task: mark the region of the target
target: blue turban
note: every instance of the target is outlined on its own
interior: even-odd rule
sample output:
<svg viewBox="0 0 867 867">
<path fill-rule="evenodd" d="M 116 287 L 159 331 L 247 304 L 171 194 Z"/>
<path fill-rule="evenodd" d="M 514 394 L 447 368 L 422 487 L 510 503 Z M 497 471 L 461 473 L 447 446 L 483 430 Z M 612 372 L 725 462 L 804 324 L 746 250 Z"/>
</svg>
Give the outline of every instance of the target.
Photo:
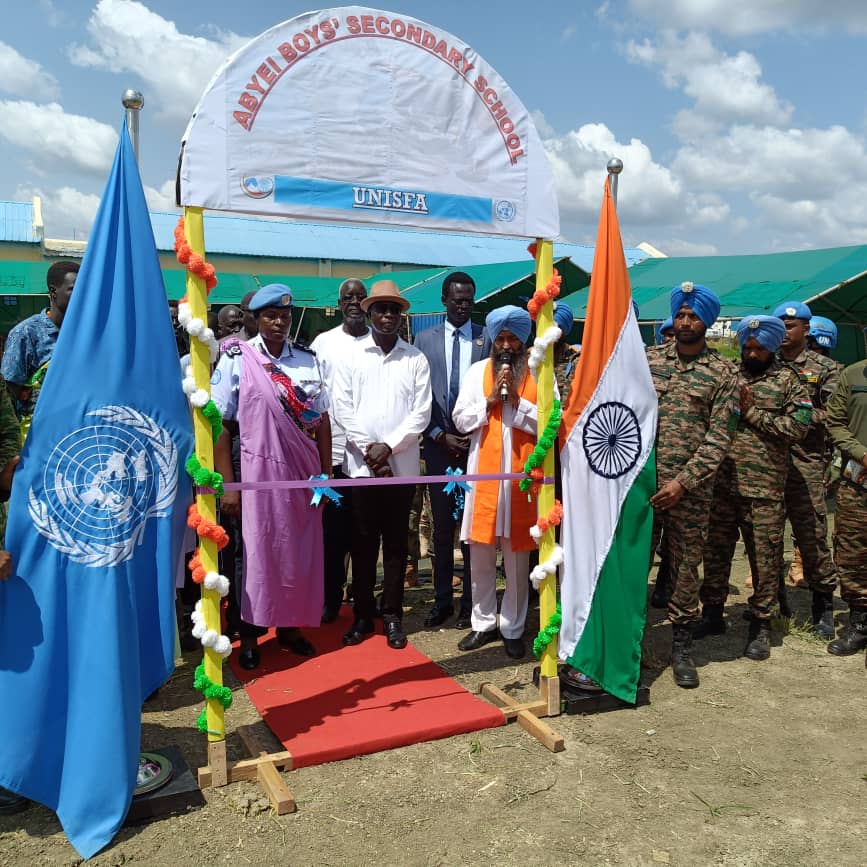
<svg viewBox="0 0 867 867">
<path fill-rule="evenodd" d="M 655 330 L 656 342 L 657 346 L 663 344 L 663 335 L 666 330 L 673 330 L 674 325 L 672 317 L 669 317 L 657 326 Z"/>
<path fill-rule="evenodd" d="M 782 319 L 792 318 L 805 320 L 809 321 L 812 316 L 810 309 L 807 305 L 801 302 L 793 301 L 787 301 L 776 308 L 773 313 L 773 316 Z"/>
<path fill-rule="evenodd" d="M 529 314 L 525 309 L 512 305 L 507 305 L 491 311 L 486 318 L 486 327 L 492 341 L 496 339 L 502 330 L 507 329 L 513 333 L 525 344 L 531 332 L 531 319 Z"/>
<path fill-rule="evenodd" d="M 740 323 L 737 330 L 737 336 L 742 350 L 748 339 L 754 338 L 768 351 L 775 353 L 779 347 L 786 333 L 786 329 L 781 319 L 775 316 L 758 315 L 745 317 Z"/>
<path fill-rule="evenodd" d="M 721 305 L 718 296 L 708 288 L 700 284 L 695 284 L 691 282 L 684 282 L 672 289 L 670 300 L 670 307 L 672 320 L 676 317 L 682 306 L 686 306 L 692 310 L 709 329 L 719 317 Z"/>
<path fill-rule="evenodd" d="M 265 308 L 272 307 L 282 309 L 291 308 L 292 304 L 292 293 L 289 287 L 282 284 L 269 284 L 258 290 L 250 301 L 248 309 L 252 312 L 258 312 Z"/>
<path fill-rule="evenodd" d="M 833 349 L 837 346 L 838 333 L 836 324 L 831 320 L 827 318 L 819 316 L 813 316 L 810 321 L 810 326 L 808 336 L 814 339 L 818 345 L 828 349 Z"/>
<path fill-rule="evenodd" d="M 571 308 L 564 302 L 559 301 L 554 303 L 554 312 L 553 314 L 556 325 L 561 329 L 564 339 L 573 328 L 574 322 L 574 314 Z"/>
</svg>

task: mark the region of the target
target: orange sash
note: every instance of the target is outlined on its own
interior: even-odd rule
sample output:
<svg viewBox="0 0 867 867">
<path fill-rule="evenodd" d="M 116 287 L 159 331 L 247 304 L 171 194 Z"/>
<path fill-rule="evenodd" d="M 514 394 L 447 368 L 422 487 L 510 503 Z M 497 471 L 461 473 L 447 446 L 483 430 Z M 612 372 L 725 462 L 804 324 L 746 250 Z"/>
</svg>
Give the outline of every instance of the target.
<svg viewBox="0 0 867 867">
<path fill-rule="evenodd" d="M 473 497 L 473 514 L 469 540 L 493 545 L 496 541 L 496 523 L 500 482 L 496 481 L 474 482 Z M 532 551 L 536 546 L 528 530 L 536 523 L 537 509 L 535 502 L 528 502 L 527 494 L 519 490 L 518 481 L 511 481 L 511 525 L 509 534 L 513 551 Z M 501 473 L 503 411 L 502 405 L 498 403 L 491 412 L 481 435 L 477 473 Z M 511 439 L 511 472 L 522 472 L 524 465 L 535 445 L 535 436 L 517 428 L 512 428 Z M 518 392 L 520 397 L 535 404 L 537 397 L 536 382 L 527 370 Z M 489 359 L 484 373 L 483 388 L 486 395 L 494 388 L 493 364 Z"/>
</svg>

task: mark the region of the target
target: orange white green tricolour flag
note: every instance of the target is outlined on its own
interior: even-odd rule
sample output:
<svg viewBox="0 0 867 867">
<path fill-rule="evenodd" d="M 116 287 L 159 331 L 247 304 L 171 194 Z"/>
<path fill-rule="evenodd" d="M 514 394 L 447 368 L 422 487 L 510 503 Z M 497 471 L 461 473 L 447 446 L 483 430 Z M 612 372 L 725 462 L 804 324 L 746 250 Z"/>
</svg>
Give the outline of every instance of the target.
<svg viewBox="0 0 867 867">
<path fill-rule="evenodd" d="M 608 692 L 628 702 L 635 702 L 639 675 L 653 515 L 649 500 L 656 490 L 654 445 L 657 415 L 657 401 L 631 297 L 631 291 L 615 208 L 606 180 L 596 246 L 582 346 L 564 414 L 561 455 L 564 515 L 561 539 L 565 554 L 561 583 L 562 623 L 558 655 L 602 686 Z"/>
</svg>

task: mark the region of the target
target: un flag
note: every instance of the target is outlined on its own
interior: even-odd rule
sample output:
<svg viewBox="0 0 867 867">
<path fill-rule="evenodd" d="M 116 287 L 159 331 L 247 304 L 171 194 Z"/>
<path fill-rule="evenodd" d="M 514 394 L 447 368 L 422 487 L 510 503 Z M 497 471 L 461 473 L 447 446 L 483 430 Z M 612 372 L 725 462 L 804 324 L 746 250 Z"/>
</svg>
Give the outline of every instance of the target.
<svg viewBox="0 0 867 867">
<path fill-rule="evenodd" d="M 174 577 L 183 535 L 186 503 L 184 464 L 192 449 L 191 414 L 181 387 L 180 368 L 148 212 L 128 134 L 124 124 L 114 162 L 14 480 L 6 539 L 16 574 L 0 587 L 0 785 L 54 809 L 71 843 L 86 858 L 108 845 L 124 821 L 135 788 L 140 742 L 142 702 L 172 673 L 174 651 Z"/>
</svg>

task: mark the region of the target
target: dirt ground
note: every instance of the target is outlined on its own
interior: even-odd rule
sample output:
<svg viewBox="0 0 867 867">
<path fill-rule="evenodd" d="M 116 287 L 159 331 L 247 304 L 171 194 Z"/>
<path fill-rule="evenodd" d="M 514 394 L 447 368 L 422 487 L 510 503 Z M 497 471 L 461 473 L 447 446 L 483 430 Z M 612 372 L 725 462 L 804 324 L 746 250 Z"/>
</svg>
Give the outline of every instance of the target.
<svg viewBox="0 0 867 867">
<path fill-rule="evenodd" d="M 729 633 L 695 645 L 702 686 L 689 692 L 676 688 L 668 668 L 670 632 L 659 611 L 649 610 L 643 674 L 651 686 L 651 705 L 588 716 L 560 716 L 550 722 L 566 739 L 566 751 L 554 755 L 514 725 L 284 774 L 299 803 L 297 814 L 276 817 L 256 784 L 240 783 L 206 791 L 206 808 L 147 825 L 123 829 L 112 846 L 89 862 L 100 867 L 120 865 L 356 865 L 374 862 L 399 865 L 714 865 L 865 865 L 867 846 L 863 833 L 867 784 L 867 697 L 864 654 L 841 659 L 826 654 L 825 644 L 794 628 L 785 637 L 777 630 L 771 660 L 757 664 L 741 657 L 747 626 L 743 619 L 745 562 L 739 552 L 728 610 Z M 407 593 L 406 626 L 412 641 L 471 691 L 487 678 L 521 698 L 535 699 L 532 657 L 515 666 L 496 643 L 470 655 L 458 652 L 456 629 L 424 630 L 421 623 L 433 597 L 429 583 Z M 193 727 L 201 705 L 191 685 L 195 655 L 190 653 L 166 687 L 144 708 L 143 747 L 178 744 L 193 769 L 205 762 L 205 742 Z M 81 863 L 48 809 L 33 807 L 18 816 L 0 817 L 0 865 L 72 865 Z M 237 689 L 228 725 L 256 722 L 259 716 L 227 668 L 227 681 Z M 797 615 L 804 619 L 810 606 L 806 590 L 790 591 Z M 273 750 L 280 747 L 260 722 L 261 739 Z M 230 734 L 229 753 L 241 758 L 241 744 Z M 537 629 L 536 611 L 528 628 Z"/>
</svg>

